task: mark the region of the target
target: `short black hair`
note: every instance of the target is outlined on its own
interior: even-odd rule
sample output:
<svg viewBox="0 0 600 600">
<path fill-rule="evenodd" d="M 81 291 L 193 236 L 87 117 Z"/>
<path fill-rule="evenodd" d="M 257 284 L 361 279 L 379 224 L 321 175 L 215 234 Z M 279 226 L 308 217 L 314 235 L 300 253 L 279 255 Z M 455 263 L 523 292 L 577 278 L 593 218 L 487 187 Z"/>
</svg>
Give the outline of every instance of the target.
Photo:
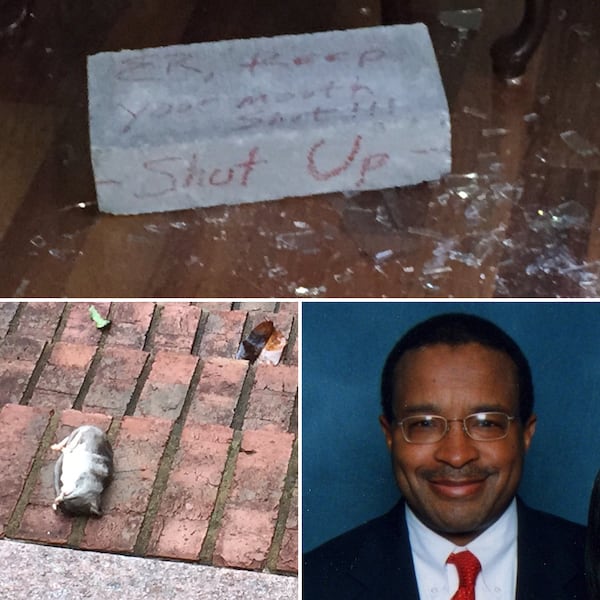
<svg viewBox="0 0 600 600">
<path fill-rule="evenodd" d="M 516 366 L 519 395 L 519 417 L 522 423 L 526 423 L 533 411 L 534 397 L 532 377 L 529 362 L 518 345 L 510 336 L 494 323 L 481 317 L 464 313 L 446 313 L 428 319 L 412 327 L 395 345 L 389 353 L 382 371 L 381 382 L 381 400 L 383 413 L 389 424 L 395 420 L 394 413 L 395 369 L 400 359 L 409 351 L 428 346 L 439 344 L 458 346 L 470 343 L 477 343 L 489 348 L 500 351 L 508 355 Z"/>
</svg>

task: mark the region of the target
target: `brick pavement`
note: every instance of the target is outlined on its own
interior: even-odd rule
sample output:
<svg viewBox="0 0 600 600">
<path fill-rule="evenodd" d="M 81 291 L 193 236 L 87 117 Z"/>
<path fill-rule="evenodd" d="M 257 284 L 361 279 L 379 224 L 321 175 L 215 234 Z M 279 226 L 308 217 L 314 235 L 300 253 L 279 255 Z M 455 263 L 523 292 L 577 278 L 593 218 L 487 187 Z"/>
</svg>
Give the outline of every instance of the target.
<svg viewBox="0 0 600 600">
<path fill-rule="evenodd" d="M 96 303 L 99 312 L 113 321 L 109 329 L 97 330 L 88 315 L 88 303 L 7 303 L 0 303 L 0 471 L 3 476 L 3 492 L 0 496 L 0 537 L 85 549 L 199 562 L 204 564 L 296 575 L 298 546 L 297 441 L 297 391 L 298 377 L 297 306 L 294 302 L 210 303 Z M 114 447 L 116 474 L 103 499 L 105 515 L 98 519 L 72 518 L 53 511 L 53 467 L 57 453 L 49 448 L 81 423 L 95 424 L 107 431 Z M 278 367 L 234 359 L 242 338 L 266 317 L 290 340 Z"/>
</svg>

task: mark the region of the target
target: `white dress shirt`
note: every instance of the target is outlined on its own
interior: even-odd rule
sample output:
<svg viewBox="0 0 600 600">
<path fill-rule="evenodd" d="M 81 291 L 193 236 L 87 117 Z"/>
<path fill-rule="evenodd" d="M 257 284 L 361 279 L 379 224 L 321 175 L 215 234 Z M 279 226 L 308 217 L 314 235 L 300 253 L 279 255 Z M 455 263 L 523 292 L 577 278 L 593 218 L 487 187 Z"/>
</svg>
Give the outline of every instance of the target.
<svg viewBox="0 0 600 600">
<path fill-rule="evenodd" d="M 517 517 L 516 500 L 514 500 L 498 520 L 475 539 L 464 547 L 457 546 L 426 527 L 406 504 L 406 519 L 420 598 L 422 600 L 450 600 L 458 587 L 458 578 L 456 566 L 445 563 L 450 553 L 470 550 L 480 561 L 482 569 L 476 580 L 476 600 L 514 600 L 516 592 L 517 562 Z"/>
</svg>

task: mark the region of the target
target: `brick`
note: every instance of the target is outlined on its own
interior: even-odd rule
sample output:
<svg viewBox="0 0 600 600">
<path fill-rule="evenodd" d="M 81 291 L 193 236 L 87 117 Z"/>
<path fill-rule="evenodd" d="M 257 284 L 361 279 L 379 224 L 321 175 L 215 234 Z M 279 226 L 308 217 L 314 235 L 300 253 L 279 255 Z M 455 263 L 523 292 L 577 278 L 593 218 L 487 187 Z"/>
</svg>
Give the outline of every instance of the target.
<svg viewBox="0 0 600 600">
<path fill-rule="evenodd" d="M 30 401 L 31 406 L 47 406 L 53 408 L 63 409 L 70 408 L 76 399 L 94 355 L 96 351 L 95 347 L 77 344 L 72 344 L 57 342 L 54 346 L 38 381 Z"/>
<path fill-rule="evenodd" d="M 105 348 L 102 353 L 92 382 L 85 396 L 82 407 L 83 411 L 95 412 L 117 416 L 123 415 L 133 395 L 139 378 L 149 355 L 147 352 L 132 348 L 116 346 Z"/>
<path fill-rule="evenodd" d="M 45 345 L 44 342 L 33 338 L 16 335 L 11 334 L 0 341 L 0 360 L 12 360 L 33 363 L 37 362 Z"/>
<path fill-rule="evenodd" d="M 422 23 L 269 37 L 101 53 L 88 57 L 88 84 L 91 152 L 99 209 L 110 213 L 130 214 L 252 202 L 357 189 L 370 190 L 415 184 L 439 178 L 450 170 L 450 118 L 445 94 L 428 30 Z"/>
<path fill-rule="evenodd" d="M 244 361 L 217 357 L 208 359 L 203 366 L 198 386 L 195 390 L 187 417 L 187 423 L 216 423 L 227 426 L 231 425 L 234 413 L 248 369 L 248 363 Z"/>
<path fill-rule="evenodd" d="M 59 324 L 65 305 L 63 302 L 30 302 L 24 304 L 18 320 L 18 324 L 15 331 L 18 335 L 44 341 L 51 339 L 54 335 Z"/>
<path fill-rule="evenodd" d="M 145 345 L 147 333 L 150 327 L 155 307 L 154 303 L 148 302 L 113 302 L 111 312 L 111 325 L 105 340 L 105 347 L 111 345 L 118 345 L 127 346 L 139 349 L 143 349 Z"/>
<path fill-rule="evenodd" d="M 91 346 L 97 346 L 102 335 L 102 330 L 98 329 L 90 316 L 89 311 L 90 303 L 85 303 L 81 302 L 69 304 L 65 325 L 60 335 L 60 341 L 76 344 L 81 344 Z M 110 309 L 110 302 L 94 304 L 100 315 L 106 318 Z"/>
<path fill-rule="evenodd" d="M 298 313 L 298 302 L 291 301 L 289 302 L 281 302 L 279 305 L 279 312 L 287 312 L 292 313 L 295 315 L 299 314 Z"/>
<path fill-rule="evenodd" d="M 275 302 L 241 302 L 240 305 L 239 310 L 248 311 L 254 311 L 271 312 L 275 311 L 277 303 Z"/>
<path fill-rule="evenodd" d="M 198 306 L 181 303 L 167 303 L 161 307 L 158 323 L 152 339 L 152 347 L 155 349 L 163 349 L 191 353 L 201 314 L 201 310 Z"/>
<path fill-rule="evenodd" d="M 200 345 L 199 353 L 201 357 L 208 356 L 218 356 L 228 358 L 234 358 L 241 342 L 242 333 L 246 319 L 246 313 L 241 311 L 231 311 L 227 312 L 217 311 L 209 314 L 201 340 Z"/>
<path fill-rule="evenodd" d="M 73 525 L 73 518 L 59 511 L 54 511 L 51 506 L 55 498 L 54 475 L 54 467 L 59 455 L 57 451 L 48 448 L 43 458 L 39 474 L 22 519 L 16 537 L 40 542 L 65 544 L 70 536 Z M 53 438 L 52 443 L 59 442 L 71 433 L 75 428 L 85 424 L 94 425 L 107 432 L 112 419 L 107 415 L 85 414 L 75 410 L 66 410 L 61 413 L 59 424 Z"/>
<path fill-rule="evenodd" d="M 244 421 L 243 429 L 270 429 L 280 431 L 287 431 L 290 425 L 290 418 L 293 411 L 298 385 L 298 368 L 294 366 L 282 365 L 275 367 L 271 365 L 257 365 L 255 380 L 252 388 Z"/>
<path fill-rule="evenodd" d="M 104 513 L 102 518 L 88 521 L 80 544 L 80 548 L 118 552 L 132 552 L 134 548 L 148 504 L 162 455 L 168 440 L 172 424 L 170 420 L 152 418 L 124 417 L 114 444 L 115 477 L 105 494 L 103 505 Z"/>
<path fill-rule="evenodd" d="M 15 335 L 9 335 L 0 341 L 0 389 L 2 389 L 2 396 L 0 400 L 0 406 L 7 403 L 20 403 L 37 363 L 40 358 L 44 348 L 44 343 L 40 341 Z"/>
<path fill-rule="evenodd" d="M 220 530 L 217 539 L 213 560 L 214 565 L 254 569 L 262 569 L 268 554 L 276 523 L 279 503 L 283 489 L 294 438 L 292 434 L 264 431 L 245 431 L 236 465 L 232 486 L 225 508 Z"/>
<path fill-rule="evenodd" d="M 2 476 L 2 492 L 0 496 L 0 537 L 3 536 L 5 527 L 17 503 L 30 470 L 40 441 L 47 426 L 50 416 L 50 410 L 16 405 L 5 405 L 0 412 L 0 472 Z"/>
<path fill-rule="evenodd" d="M 298 573 L 298 492 L 297 487 L 294 487 L 289 510 L 276 567 L 278 571 Z"/>
<path fill-rule="evenodd" d="M 143 388 L 134 414 L 139 417 L 147 415 L 175 420 L 179 415 L 188 391 L 191 379 L 199 359 L 194 356 L 163 351 L 158 351 L 147 380 Z"/>
<path fill-rule="evenodd" d="M 195 304 L 200 307 L 203 313 L 216 312 L 224 312 L 232 310 L 233 302 L 199 302 Z"/>
<path fill-rule="evenodd" d="M 199 555 L 213 510 L 233 433 L 231 429 L 218 425 L 194 425 L 186 424 L 182 432 L 179 448 L 174 460 L 166 489 L 163 494 L 154 525 L 148 549 L 148 555 L 182 559 L 196 560 Z"/>
<path fill-rule="evenodd" d="M 16 313 L 20 303 L 14 302 L 0 302 L 0 338 L 4 337 L 8 332 L 11 323 Z"/>
</svg>

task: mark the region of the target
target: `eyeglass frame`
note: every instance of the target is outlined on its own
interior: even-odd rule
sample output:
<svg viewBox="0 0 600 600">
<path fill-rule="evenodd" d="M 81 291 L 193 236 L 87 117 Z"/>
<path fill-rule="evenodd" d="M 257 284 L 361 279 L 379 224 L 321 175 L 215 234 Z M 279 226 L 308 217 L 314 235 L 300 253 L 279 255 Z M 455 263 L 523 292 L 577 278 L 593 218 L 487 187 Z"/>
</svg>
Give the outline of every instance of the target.
<svg viewBox="0 0 600 600">
<path fill-rule="evenodd" d="M 518 418 L 517 416 L 508 414 L 501 411 L 481 411 L 472 413 L 463 418 L 449 419 L 441 415 L 428 414 L 410 415 L 404 418 L 399 421 L 395 421 L 395 425 L 399 427 L 402 433 L 404 440 L 408 443 L 422 445 L 438 443 L 444 439 L 450 431 L 450 423 L 455 422 L 462 422 L 462 428 L 464 433 L 471 439 L 478 442 L 493 442 L 505 439 L 508 435 L 510 424 Z M 433 418 L 442 419 L 445 423 L 445 430 L 441 437 L 436 441 L 420 442 L 409 440 L 404 428 L 404 422 L 410 419 L 421 418 Z M 507 419 L 508 425 L 504 434 L 500 437 L 488 439 L 478 439 L 472 436 L 467 427 L 467 420 L 478 415 L 504 415 Z"/>
</svg>

